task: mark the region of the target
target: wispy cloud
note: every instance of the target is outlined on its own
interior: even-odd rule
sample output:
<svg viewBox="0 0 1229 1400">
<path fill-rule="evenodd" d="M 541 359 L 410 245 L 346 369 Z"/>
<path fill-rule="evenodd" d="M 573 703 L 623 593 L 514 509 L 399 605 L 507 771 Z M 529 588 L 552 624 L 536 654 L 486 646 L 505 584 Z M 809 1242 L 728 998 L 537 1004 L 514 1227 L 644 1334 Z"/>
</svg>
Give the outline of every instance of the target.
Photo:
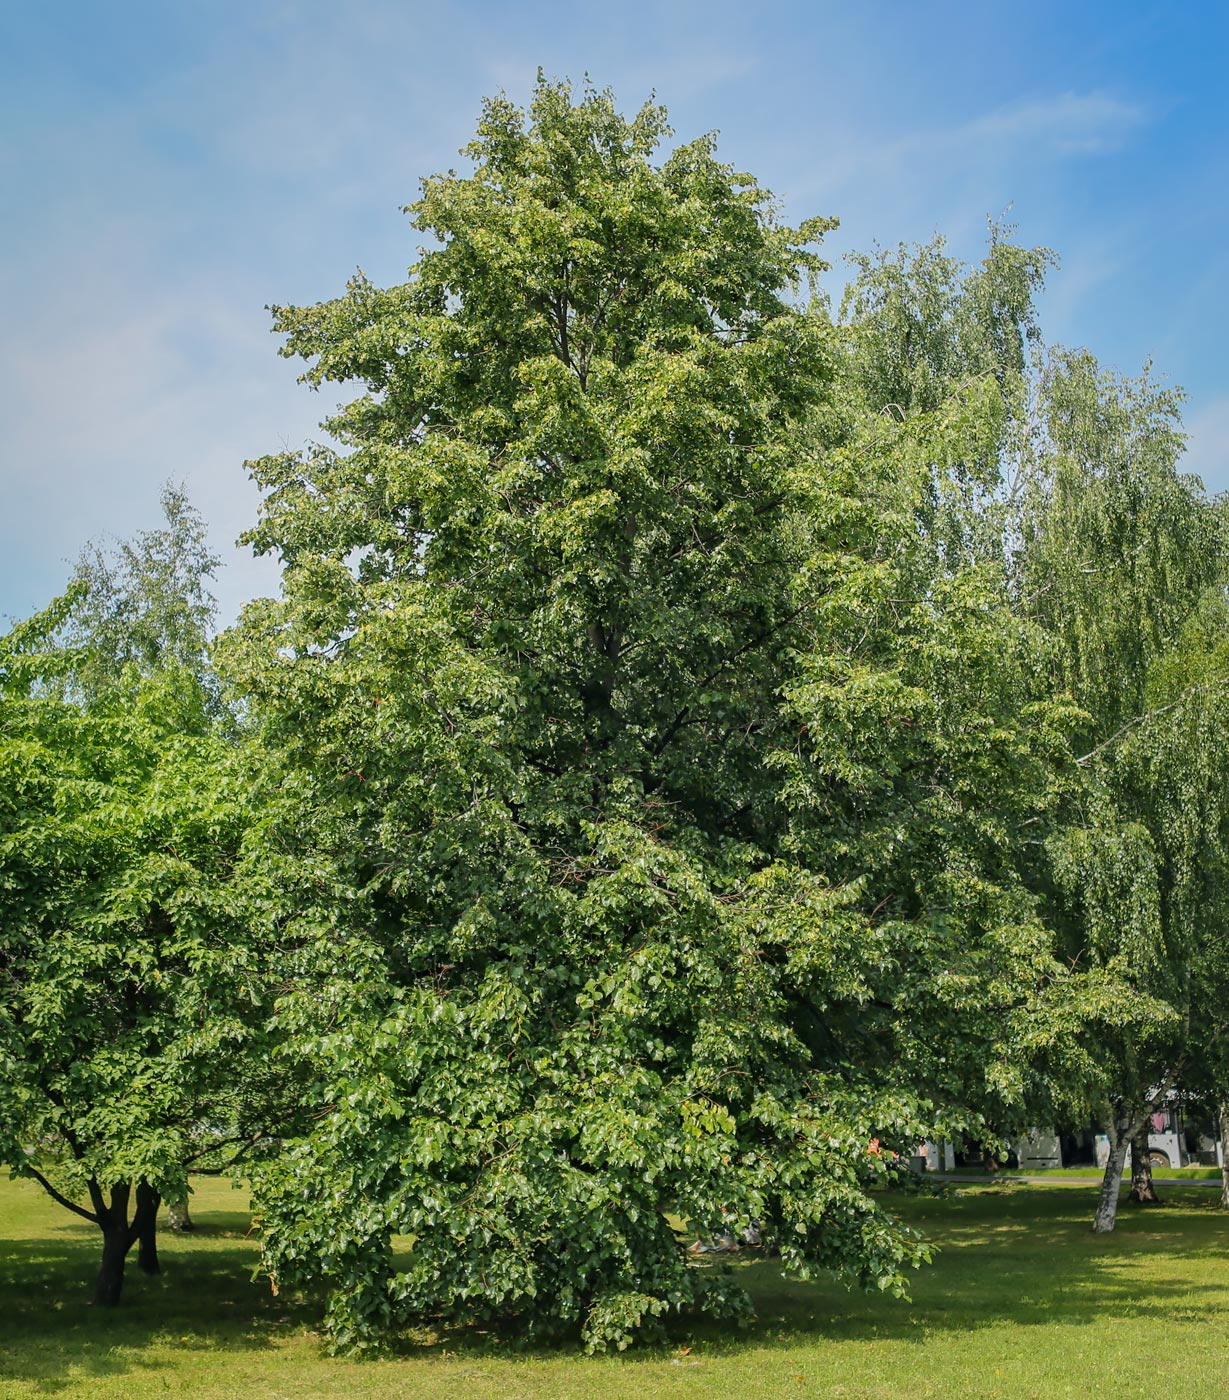
<svg viewBox="0 0 1229 1400">
<path fill-rule="evenodd" d="M 1036 154 L 1066 157 L 1097 155 L 1120 148 L 1150 117 L 1144 105 L 1097 92 L 1085 93 L 1068 92 L 1052 96 L 1021 101 L 1000 107 L 944 133 L 934 133 L 936 138 L 953 149 L 985 153 L 1026 146 Z"/>
<path fill-rule="evenodd" d="M 931 188 L 982 175 L 994 168 L 1013 168 L 1105 154 L 1121 148 L 1150 118 L 1146 107 L 1099 92 L 1081 93 L 1069 92 L 1017 101 L 948 125 L 920 124 L 904 136 L 881 138 L 865 131 L 846 133 L 813 161 L 810 185 L 838 191 L 844 185 L 863 185 L 869 180 L 887 182 L 898 195 L 903 184 Z"/>
<path fill-rule="evenodd" d="M 1229 393 L 1210 400 L 1188 415 L 1186 426 L 1188 445 L 1183 464 L 1184 469 L 1200 477 L 1211 492 L 1229 490 Z"/>
<path fill-rule="evenodd" d="M 185 279 L 179 288 L 143 289 L 123 250 L 107 241 L 95 242 L 93 258 L 41 292 L 38 317 L 29 297 L 9 302 L 31 327 L 20 342 L 0 343 L 0 416 L 4 423 L 4 477 L 9 525 L 0 558 L 0 597 L 5 611 L 25 612 L 41 605 L 63 585 L 72 559 L 88 539 L 124 535 L 155 522 L 158 485 L 169 478 L 183 481 L 211 527 L 211 541 L 228 566 L 217 590 L 226 616 L 257 592 L 276 591 L 276 573 L 233 546 L 235 538 L 257 514 L 257 493 L 241 471 L 244 458 L 302 443 L 331 403 L 294 385 L 295 369 L 276 358 L 258 298 L 209 278 Z"/>
</svg>

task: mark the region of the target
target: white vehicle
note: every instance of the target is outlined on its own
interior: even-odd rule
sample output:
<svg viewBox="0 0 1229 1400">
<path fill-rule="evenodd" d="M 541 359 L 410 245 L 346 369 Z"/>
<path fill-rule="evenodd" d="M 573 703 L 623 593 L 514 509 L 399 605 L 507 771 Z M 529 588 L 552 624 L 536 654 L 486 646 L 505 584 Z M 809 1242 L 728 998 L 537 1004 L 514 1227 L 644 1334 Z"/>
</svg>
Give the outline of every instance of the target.
<svg viewBox="0 0 1229 1400">
<path fill-rule="evenodd" d="M 1224 1165 L 1219 1134 L 1208 1134 L 1207 1125 L 1199 1125 L 1195 1112 L 1184 1118 L 1180 1097 L 1173 1093 L 1162 1109 L 1153 1114 L 1149 1134 L 1149 1155 L 1152 1166 L 1177 1168 L 1192 1165 Z M 1105 1168 L 1110 1149 L 1108 1136 L 1089 1128 L 1076 1133 L 1059 1134 L 1051 1129 L 1034 1129 L 1016 1145 L 1020 1171 L 1037 1172 L 1064 1166 L 1093 1166 Z M 1131 1170 L 1131 1154 L 1128 1148 L 1124 1170 Z"/>
<path fill-rule="evenodd" d="M 1152 1115 L 1149 1136 L 1149 1157 L 1153 1167 L 1224 1166 L 1224 1156 L 1216 1121 L 1201 1111 L 1199 1101 L 1189 1098 L 1185 1114 L 1181 1097 L 1171 1094 L 1163 1109 Z M 1016 1169 L 1029 1175 L 1063 1167 L 1105 1167 L 1109 1154 L 1109 1138 L 1091 1126 L 1074 1132 L 1059 1132 L 1050 1127 L 1032 1129 L 1015 1144 Z M 916 1170 L 936 1172 L 960 1170 L 953 1144 L 926 1142 L 919 1146 L 914 1159 Z M 1132 1158 L 1128 1148 L 1124 1169 L 1129 1172 Z"/>
</svg>

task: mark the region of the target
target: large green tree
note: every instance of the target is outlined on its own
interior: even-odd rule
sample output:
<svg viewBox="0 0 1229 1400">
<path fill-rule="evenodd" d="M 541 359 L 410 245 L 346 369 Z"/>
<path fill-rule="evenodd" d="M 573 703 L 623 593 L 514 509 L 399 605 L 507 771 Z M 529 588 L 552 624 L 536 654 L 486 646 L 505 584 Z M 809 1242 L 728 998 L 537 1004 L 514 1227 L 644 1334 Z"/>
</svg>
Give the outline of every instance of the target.
<svg viewBox="0 0 1229 1400">
<path fill-rule="evenodd" d="M 1032 1024 L 1021 1061 L 1035 1114 L 1083 1127 L 1094 1114 L 1113 1140 L 1099 1225 L 1111 1225 L 1124 1153 L 1134 1137 L 1135 1194 L 1147 1196 L 1148 1118 L 1178 1083 L 1211 1094 L 1227 990 L 1219 981 L 1224 940 L 1223 870 L 1225 851 L 1222 686 L 1216 628 L 1222 614 L 1226 559 L 1222 512 L 1181 469 L 1180 394 L 1144 376 L 1132 382 L 1104 372 L 1089 353 L 1045 348 L 1031 300 L 1051 258 L 1044 250 L 1019 249 L 993 228 L 987 258 L 971 272 L 949 256 L 941 243 L 858 259 L 843 310 L 852 334 L 849 363 L 864 408 L 894 422 L 895 488 L 923 478 L 928 487 L 912 490 L 915 557 L 924 562 L 918 591 L 933 597 L 932 581 L 976 566 L 991 595 L 1029 637 L 1032 675 L 1021 678 L 1019 698 L 1067 709 L 1066 739 L 1054 752 L 1054 801 L 1011 835 L 1015 853 L 1074 973 L 1029 1007 Z M 982 785 L 976 800 L 1004 813 L 1011 807 Z"/>
<path fill-rule="evenodd" d="M 1032 643 L 973 568 L 916 549 L 917 519 L 933 497 L 927 453 L 963 454 L 981 433 L 976 412 L 902 424 L 876 418 L 845 369 L 847 333 L 793 295 L 821 265 L 809 248 L 827 221 L 783 227 L 763 190 L 719 161 L 708 138 L 658 157 L 665 115 L 653 105 L 624 121 L 607 95 L 542 82 L 526 115 L 502 99 L 486 103 L 467 173 L 428 178 L 410 213 L 430 241 L 404 284 L 381 290 L 359 275 L 338 300 L 274 313 L 309 382 L 363 386 L 326 424 L 336 443 L 254 463 L 266 502 L 250 542 L 283 560 L 283 599 L 254 604 L 223 644 L 226 669 L 244 690 L 272 758 L 305 801 L 287 846 L 320 859 L 351 891 L 278 1006 L 277 1025 L 315 1067 L 317 1123 L 258 1179 L 269 1269 L 279 1282 L 325 1282 L 335 1343 L 360 1347 L 413 1319 L 510 1319 L 529 1331 L 579 1325 L 588 1346 L 622 1345 L 659 1315 L 695 1304 L 726 1313 L 744 1304 L 726 1279 L 691 1268 L 668 1215 L 704 1233 L 757 1222 L 779 1242 L 785 1266 L 897 1290 L 926 1251 L 871 1195 L 928 1132 L 976 1132 L 1022 1093 L 1015 1047 L 1029 1000 L 1059 975 L 1012 856 L 1014 835 L 1046 803 L 1057 716 L 1022 701 Z M 990 368 L 974 392 L 1002 397 Z M 892 441 L 917 464 L 901 475 Z"/>
</svg>

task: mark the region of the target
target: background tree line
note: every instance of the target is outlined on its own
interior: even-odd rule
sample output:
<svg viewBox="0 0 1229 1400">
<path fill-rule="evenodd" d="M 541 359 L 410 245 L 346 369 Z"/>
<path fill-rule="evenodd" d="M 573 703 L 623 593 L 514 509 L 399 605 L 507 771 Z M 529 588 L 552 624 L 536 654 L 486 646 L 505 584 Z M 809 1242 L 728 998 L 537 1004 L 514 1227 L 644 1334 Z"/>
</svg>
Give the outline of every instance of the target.
<svg viewBox="0 0 1229 1400">
<path fill-rule="evenodd" d="M 1112 1147 L 1096 1228 L 1112 1228 L 1125 1152 L 1169 1088 L 1226 1098 L 1226 559 L 1224 510 L 1181 470 L 1180 396 L 1146 375 L 1131 382 L 1043 339 L 1033 304 L 1052 257 L 993 228 L 984 262 L 968 270 L 935 244 L 859 258 L 839 309 L 820 294 L 822 218 L 787 228 L 766 191 L 719 161 L 710 137 L 658 154 L 670 131 L 656 105 L 623 119 L 609 95 L 542 81 L 529 110 L 487 102 L 463 173 L 428 178 L 409 213 L 428 241 L 404 284 L 382 290 L 357 275 L 337 300 L 273 314 L 307 382 L 360 388 L 326 423 L 327 442 L 249 464 L 265 495 L 248 543 L 282 561 L 282 596 L 258 601 L 215 640 L 203 526 L 178 489 L 165 493 L 166 528 L 84 555 L 66 595 L 0 639 L 0 1153 L 103 1232 L 99 1302 L 117 1301 L 128 1251 L 155 1270 L 158 1203 L 186 1198 L 188 1169 L 241 1171 L 252 1179 L 271 1285 L 320 1289 L 334 1345 L 361 1350 L 418 1318 L 510 1324 L 529 1336 L 577 1328 L 588 1347 L 622 1346 L 674 1309 L 738 1316 L 748 1303 L 730 1279 L 691 1267 L 671 1219 L 705 1235 L 758 1223 L 796 1276 L 820 1269 L 898 1293 L 928 1250 L 890 1210 L 921 1138 L 1003 1144 L 1032 1123 L 1103 1123 Z"/>
</svg>

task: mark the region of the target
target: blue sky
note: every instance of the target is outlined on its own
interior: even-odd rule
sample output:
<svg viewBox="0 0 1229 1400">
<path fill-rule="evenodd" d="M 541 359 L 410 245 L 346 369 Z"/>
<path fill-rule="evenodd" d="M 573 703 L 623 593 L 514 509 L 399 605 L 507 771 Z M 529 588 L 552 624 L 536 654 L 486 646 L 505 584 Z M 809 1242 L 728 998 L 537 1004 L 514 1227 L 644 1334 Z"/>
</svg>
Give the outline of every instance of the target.
<svg viewBox="0 0 1229 1400">
<path fill-rule="evenodd" d="M 1043 305 L 1048 337 L 1087 346 L 1127 374 L 1151 357 L 1159 373 L 1188 389 L 1189 464 L 1214 489 L 1229 489 L 1229 359 L 1221 343 L 1229 314 L 1229 4 L 943 4 L 598 4 L 268 0 L 27 4 L 4 6 L 0 37 L 0 613 L 21 617 L 61 589 L 83 542 L 156 524 L 159 483 L 184 478 L 228 562 L 218 593 L 228 618 L 245 598 L 276 588 L 275 570 L 230 547 L 257 509 L 242 461 L 307 439 L 332 402 L 295 384 L 296 366 L 278 357 L 264 304 L 331 297 L 357 264 L 384 283 L 402 278 L 416 244 L 399 207 L 415 196 L 419 177 L 456 164 L 484 96 L 501 89 L 524 100 L 537 70 L 611 87 L 628 110 L 656 91 L 681 139 L 719 128 L 721 153 L 779 194 L 789 215 L 838 214 L 828 253 L 944 234 L 962 257 L 978 256 L 987 218 L 1010 208 L 1021 238 L 1061 254 Z"/>
</svg>

